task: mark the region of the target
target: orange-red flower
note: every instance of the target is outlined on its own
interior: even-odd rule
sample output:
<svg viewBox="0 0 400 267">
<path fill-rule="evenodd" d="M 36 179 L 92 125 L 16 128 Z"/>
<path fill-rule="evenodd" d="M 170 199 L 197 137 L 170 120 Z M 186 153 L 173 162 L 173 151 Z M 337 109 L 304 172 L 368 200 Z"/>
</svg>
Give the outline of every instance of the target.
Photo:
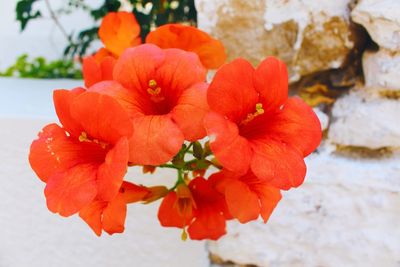
<svg viewBox="0 0 400 267">
<path fill-rule="evenodd" d="M 135 17 L 132 13 L 126 12 L 109 12 L 103 19 L 99 29 L 99 36 L 106 49 L 117 57 L 118 57 L 129 47 L 135 46 L 141 44 L 140 33 L 140 26 L 137 21 Z"/>
<path fill-rule="evenodd" d="M 299 186 L 304 180 L 306 168 L 303 158 L 312 152 L 319 145 L 321 138 L 321 127 L 318 119 L 312 109 L 297 97 L 288 98 L 288 80 L 287 71 L 284 63 L 273 57 L 268 57 L 255 70 L 250 63 L 242 59 L 238 59 L 220 68 L 209 87 L 207 97 L 211 112 L 205 117 L 205 125 L 210 141 L 210 147 L 220 164 L 226 169 L 244 175 L 250 170 L 259 178 L 281 189 L 287 189 Z"/>
<path fill-rule="evenodd" d="M 162 226 L 169 227 L 187 228 L 190 238 L 197 240 L 207 239 L 216 240 L 226 233 L 226 220 L 230 218 L 223 195 L 214 189 L 212 184 L 207 180 L 202 177 L 197 177 L 190 182 L 188 186 L 182 184 L 178 186 L 177 191 L 171 191 L 163 200 L 159 208 L 158 217 Z"/>
<path fill-rule="evenodd" d="M 127 167 L 129 150 L 128 139 L 132 133 L 132 124 L 129 117 L 120 105 L 112 97 L 91 92 L 86 92 L 79 88 L 71 91 L 57 89 L 54 93 L 54 102 L 57 114 L 63 127 L 53 124 L 47 125 L 39 134 L 39 138 L 32 143 L 29 158 L 30 164 L 40 179 L 46 183 L 45 194 L 49 210 L 64 216 L 69 216 L 77 212 L 97 198 L 106 201 L 110 201 L 115 198 L 121 186 Z"/>
<path fill-rule="evenodd" d="M 150 192 L 147 188 L 124 181 L 117 195 L 111 201 L 105 201 L 100 198 L 96 198 L 89 204 L 79 211 L 79 215 L 92 229 L 99 237 L 104 229 L 109 234 L 122 233 L 124 230 L 127 208 L 127 204 L 143 200 Z"/>
<path fill-rule="evenodd" d="M 114 69 L 114 82 L 102 82 L 90 87 L 89 91 L 99 92 L 114 97 L 125 109 L 130 115 L 135 130 L 129 142 L 130 146 L 130 156 L 129 160 L 132 164 L 147 165 L 158 165 L 168 161 L 177 154 L 185 140 L 193 141 L 202 138 L 206 135 L 203 123 L 204 116 L 208 111 L 206 96 L 207 84 L 204 83 L 206 72 L 195 54 L 177 49 L 161 49 L 154 45 L 146 44 L 127 49 L 118 61 Z"/>
<path fill-rule="evenodd" d="M 257 219 L 260 214 L 264 221 L 267 222 L 271 214 L 281 198 L 281 194 L 279 189 L 272 187 L 264 181 L 256 177 L 251 171 L 242 176 L 226 170 L 221 171 L 211 175 L 209 179 L 215 186 L 219 192 L 223 193 L 230 213 L 233 217 L 238 219 L 242 224 Z"/>
<path fill-rule="evenodd" d="M 108 52 L 109 51 L 102 47 L 99 51 L 92 56 L 84 57 L 82 65 L 82 69 L 84 81 L 87 88 L 101 81 L 109 80 L 113 80 L 113 71 L 116 60 L 113 55 Z"/>
<path fill-rule="evenodd" d="M 146 43 L 151 43 L 163 48 L 177 48 L 196 53 L 199 57 L 203 65 L 208 69 L 216 69 L 226 62 L 226 53 L 223 44 L 219 41 L 213 38 L 206 33 L 194 27 L 177 24 L 168 24 L 161 26 L 149 33 L 146 39 Z"/>
</svg>

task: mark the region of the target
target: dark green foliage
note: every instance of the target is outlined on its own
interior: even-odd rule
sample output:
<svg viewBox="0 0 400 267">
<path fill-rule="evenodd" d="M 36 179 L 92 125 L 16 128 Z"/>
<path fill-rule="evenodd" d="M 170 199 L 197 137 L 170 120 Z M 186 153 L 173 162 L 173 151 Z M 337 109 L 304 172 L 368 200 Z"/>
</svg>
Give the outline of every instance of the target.
<svg viewBox="0 0 400 267">
<path fill-rule="evenodd" d="M 98 27 L 93 27 L 80 31 L 82 32 L 79 32 L 74 41 L 69 43 L 65 49 L 64 52 L 64 56 L 69 57 L 67 58 L 72 58 L 76 55 L 82 56 L 86 54 L 86 52 L 90 45 L 94 40 L 98 39 Z"/>
<path fill-rule="evenodd" d="M 96 20 L 98 20 L 104 17 L 107 13 L 112 12 L 118 11 L 121 5 L 120 1 L 118 0 L 105 0 L 103 4 L 103 5 L 96 9 L 94 9 L 90 11 L 90 15 Z"/>
<path fill-rule="evenodd" d="M 194 0 L 182 0 L 178 1 L 174 0 L 129 0 L 133 6 L 133 10 L 132 11 L 135 15 L 138 21 L 141 26 L 141 36 L 143 41 L 152 28 L 163 25 L 169 23 L 179 22 L 183 22 L 195 26 L 197 22 L 197 14 L 194 3 Z M 146 8 L 149 4 L 153 4 L 150 12 L 146 12 Z"/>
<path fill-rule="evenodd" d="M 28 58 L 28 55 L 24 54 L 18 58 L 15 64 L 2 73 L 0 71 L 0 76 L 14 77 L 31 78 L 47 78 L 51 79 L 58 78 L 63 78 L 82 79 L 82 74 L 80 68 L 71 60 L 58 60 L 47 62 L 43 57 L 39 57 L 34 59 L 30 61 Z"/>
<path fill-rule="evenodd" d="M 16 20 L 20 22 L 20 28 L 22 32 L 25 28 L 26 28 L 27 24 L 31 19 L 35 19 L 36 18 L 41 17 L 41 12 L 37 10 L 35 11 L 32 10 L 32 5 L 39 0 L 21 0 L 17 3 L 16 8 Z"/>
</svg>

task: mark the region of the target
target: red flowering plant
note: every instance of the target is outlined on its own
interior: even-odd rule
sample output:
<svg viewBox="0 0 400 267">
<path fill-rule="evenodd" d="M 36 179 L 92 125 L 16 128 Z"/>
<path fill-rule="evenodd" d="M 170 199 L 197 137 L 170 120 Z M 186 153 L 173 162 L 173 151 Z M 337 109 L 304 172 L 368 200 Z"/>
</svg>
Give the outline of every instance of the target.
<svg viewBox="0 0 400 267">
<path fill-rule="evenodd" d="M 182 239 L 218 239 L 226 233 L 226 221 L 236 219 L 243 224 L 261 217 L 266 223 L 281 198 L 281 191 L 300 186 L 303 182 L 306 172 L 304 158 L 317 148 L 321 140 L 321 127 L 313 110 L 297 97 L 288 97 L 288 75 L 284 62 L 269 56 L 255 68 L 246 60 L 240 58 L 224 65 L 226 55 L 222 44 L 205 33 L 193 27 L 173 24 L 162 26 L 149 34 L 145 44 L 140 44 L 138 24 L 132 14 L 121 12 L 106 15 L 98 33 L 105 47 L 83 61 L 85 87 L 71 90 L 55 90 L 53 96 L 55 108 L 60 124 L 46 125 L 31 146 L 29 160 L 38 177 L 46 183 L 45 194 L 48 210 L 66 217 L 77 214 L 99 235 L 104 231 L 110 234 L 123 232 L 128 203 L 149 203 L 162 199 L 157 217 L 162 226 L 182 228 Z M 153 173 L 159 168 L 170 168 L 178 171 L 175 185 L 169 188 L 163 185 L 148 187 L 124 180 L 128 167 L 142 167 L 144 173 Z M 206 82 L 207 69 L 219 68 L 210 84 Z M 215 171 L 209 177 L 207 170 Z"/>
</svg>

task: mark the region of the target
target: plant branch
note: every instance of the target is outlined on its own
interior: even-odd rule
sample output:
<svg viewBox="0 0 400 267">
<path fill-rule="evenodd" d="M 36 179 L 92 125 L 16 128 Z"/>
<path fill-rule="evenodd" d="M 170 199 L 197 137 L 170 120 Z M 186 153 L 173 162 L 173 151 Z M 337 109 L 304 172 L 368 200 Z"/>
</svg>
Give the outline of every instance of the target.
<svg viewBox="0 0 400 267">
<path fill-rule="evenodd" d="M 69 42 L 71 44 L 73 44 L 71 37 L 68 35 L 65 29 L 60 22 L 57 17 L 56 14 L 52 8 L 49 0 L 45 0 L 46 6 L 50 14 L 51 18 L 54 22 L 61 32 Z"/>
</svg>

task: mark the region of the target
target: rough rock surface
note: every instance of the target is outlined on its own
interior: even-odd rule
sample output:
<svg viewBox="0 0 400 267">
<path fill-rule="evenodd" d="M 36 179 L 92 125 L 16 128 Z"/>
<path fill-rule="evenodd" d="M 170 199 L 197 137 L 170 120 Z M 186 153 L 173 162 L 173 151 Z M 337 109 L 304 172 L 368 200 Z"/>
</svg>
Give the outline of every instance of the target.
<svg viewBox="0 0 400 267">
<path fill-rule="evenodd" d="M 369 87 L 375 87 L 379 89 L 400 90 L 400 50 L 397 52 L 392 52 L 388 50 L 382 48 L 377 52 L 364 52 L 362 61 L 363 63 L 363 68 L 365 80 L 365 85 Z"/>
<path fill-rule="evenodd" d="M 396 0 L 361 0 L 352 11 L 351 16 L 354 21 L 364 26 L 375 42 L 380 46 L 394 51 L 400 49 L 400 1 Z"/>
<path fill-rule="evenodd" d="M 334 155 L 328 147 L 317 153 L 313 154 L 307 161 L 309 171 L 304 185 L 298 190 L 292 190 L 285 194 L 282 200 L 266 225 L 259 221 L 243 225 L 233 221 L 229 225 L 228 234 L 219 241 L 209 243 L 210 252 L 217 255 L 223 260 L 229 260 L 239 264 L 251 264 L 262 267 L 299 266 L 321 266 L 328 267 L 345 266 L 358 266 L 373 267 L 377 266 L 394 267 L 399 266 L 400 258 L 400 229 L 397 225 L 400 218 L 400 160 L 398 156 L 388 159 L 363 160 L 347 158 Z"/>
<path fill-rule="evenodd" d="M 333 143 L 348 146 L 352 146 L 365 147 L 375 149 L 386 147 L 400 147 L 400 126 L 399 122 L 400 106 L 400 101 L 382 98 L 374 95 L 368 91 L 361 88 L 362 89 L 356 90 L 336 101 L 332 113 L 332 124 L 330 125 L 328 137 Z"/>
<path fill-rule="evenodd" d="M 317 1 L 311 0 L 302 1 L 298 0 L 257 0 L 253 1 L 235 0 L 223 0 L 219 1 L 207 0 L 197 0 L 196 5 L 198 12 L 199 27 L 221 40 L 228 50 L 229 60 L 238 57 L 244 57 L 256 64 L 268 55 L 275 55 L 284 60 L 288 65 L 291 81 L 296 81 L 302 76 L 318 71 L 340 67 L 346 59 L 349 52 L 355 45 L 355 35 L 349 22 L 349 5 L 353 0 L 321 0 Z"/>
</svg>

